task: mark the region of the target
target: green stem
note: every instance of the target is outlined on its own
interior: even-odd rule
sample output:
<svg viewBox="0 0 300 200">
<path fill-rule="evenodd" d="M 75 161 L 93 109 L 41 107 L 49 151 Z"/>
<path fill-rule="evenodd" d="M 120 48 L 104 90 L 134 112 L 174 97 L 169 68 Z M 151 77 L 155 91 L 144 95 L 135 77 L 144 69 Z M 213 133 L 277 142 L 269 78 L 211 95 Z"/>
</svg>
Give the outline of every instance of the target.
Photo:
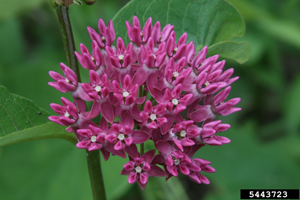
<svg viewBox="0 0 300 200">
<path fill-rule="evenodd" d="M 100 157 L 99 152 L 98 150 L 94 151 L 90 151 L 86 150 L 87 159 L 89 174 L 92 188 L 93 196 L 94 200 L 106 200 L 106 197 L 104 184 L 103 177 L 101 169 Z"/>
<path fill-rule="evenodd" d="M 144 143 L 141 143 L 140 146 L 140 152 L 141 150 L 140 154 L 143 155 L 144 153 Z"/>
<path fill-rule="evenodd" d="M 78 65 L 75 54 L 74 55 L 75 49 L 74 41 L 73 37 L 72 28 L 70 22 L 69 15 L 68 13 L 69 7 L 58 6 L 56 9 L 57 14 L 59 21 L 61 31 L 63 39 L 64 47 L 67 59 L 68 65 L 72 70 L 76 73 L 78 81 L 80 82 L 80 75 Z"/>
<path fill-rule="evenodd" d="M 80 75 L 76 58 L 74 53 L 75 49 L 74 40 L 68 12 L 69 7 L 58 6 L 56 9 L 57 14 L 60 26 L 67 59 L 69 67 L 76 73 L 78 81 L 79 83 L 81 80 Z M 90 179 L 93 195 L 94 200 L 106 200 L 105 188 L 101 169 L 100 156 L 99 151 L 88 151 L 87 149 L 86 153 L 89 173 Z"/>
</svg>

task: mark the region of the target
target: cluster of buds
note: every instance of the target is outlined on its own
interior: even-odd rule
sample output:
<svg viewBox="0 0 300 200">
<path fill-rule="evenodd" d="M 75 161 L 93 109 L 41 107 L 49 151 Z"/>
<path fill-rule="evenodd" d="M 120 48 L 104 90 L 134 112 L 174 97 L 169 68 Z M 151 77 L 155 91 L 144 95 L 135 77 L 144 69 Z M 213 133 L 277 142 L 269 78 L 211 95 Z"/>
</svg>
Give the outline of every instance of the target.
<svg viewBox="0 0 300 200">
<path fill-rule="evenodd" d="M 71 92 L 74 101 L 70 102 L 66 98 L 61 98 L 63 105 L 51 104 L 51 108 L 60 116 L 49 116 L 50 120 L 61 125 L 67 126 L 66 131 L 74 132 L 78 140 L 77 147 L 91 151 L 100 150 L 105 160 L 109 159 L 110 154 L 126 158 L 128 154 L 129 161 L 123 166 L 122 175 L 128 175 L 128 183 L 137 182 L 144 190 L 149 176 L 164 177 L 168 179 L 181 173 L 188 176 L 191 180 L 197 183 L 209 184 L 209 180 L 201 172 L 213 173 L 215 169 L 211 167 L 209 161 L 199 158 L 193 158 L 194 154 L 202 147 L 206 145 L 214 146 L 229 143 L 230 139 L 215 134 L 228 130 L 230 125 L 221 123 L 221 120 L 215 120 L 217 115 L 225 116 L 238 111 L 242 109 L 234 107 L 241 99 L 235 98 L 225 101 L 231 90 L 230 84 L 236 81 L 239 77 L 231 78 L 234 69 L 223 70 L 226 61 L 218 61 L 218 55 L 206 58 L 208 47 L 204 47 L 200 52 L 196 53 L 193 42 L 187 43 L 187 36 L 185 32 L 177 41 L 173 26 L 168 24 L 161 31 L 161 24 L 157 21 L 153 27 L 151 18 L 149 18 L 142 29 L 138 18 L 134 15 L 132 25 L 126 21 L 128 36 L 131 41 L 126 47 L 121 37 L 116 40 L 116 46 L 112 46 L 115 39 L 115 33 L 112 21 L 106 26 L 101 18 L 98 23 L 99 32 L 89 27 L 87 28 L 92 41 L 92 51 L 82 44 L 80 46 L 80 51 L 75 53 L 81 65 L 89 71 L 90 83 L 80 83 L 72 70 L 62 63 L 60 65 L 64 75 L 52 71 L 48 72 L 55 82 L 50 82 L 49 85 L 62 92 Z M 153 148 L 144 153 L 144 145 L 146 141 L 151 141 L 147 147 L 152 144 Z M 86 110 L 85 101 L 92 101 L 92 109 Z M 142 144 L 139 151 L 137 144 Z"/>
</svg>

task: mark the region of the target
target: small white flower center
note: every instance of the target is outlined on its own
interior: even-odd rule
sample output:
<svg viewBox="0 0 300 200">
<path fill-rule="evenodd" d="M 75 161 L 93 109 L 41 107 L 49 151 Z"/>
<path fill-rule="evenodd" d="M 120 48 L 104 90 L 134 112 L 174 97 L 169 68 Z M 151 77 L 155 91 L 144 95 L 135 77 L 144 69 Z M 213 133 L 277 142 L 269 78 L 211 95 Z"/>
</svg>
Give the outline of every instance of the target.
<svg viewBox="0 0 300 200">
<path fill-rule="evenodd" d="M 183 137 L 185 137 L 187 133 L 185 132 L 187 131 L 183 130 L 180 132 L 180 136 Z"/>
<path fill-rule="evenodd" d="M 98 138 L 96 136 L 92 136 L 91 138 L 91 142 L 94 142 L 92 143 L 96 142 L 96 138 Z"/>
<path fill-rule="evenodd" d="M 176 99 L 172 99 L 172 103 L 175 105 L 176 105 L 180 102 Z"/>
<path fill-rule="evenodd" d="M 156 55 L 155 54 L 151 54 L 155 57 L 153 58 L 156 59 Z"/>
<path fill-rule="evenodd" d="M 203 85 L 208 86 L 210 84 L 207 80 L 206 83 Z"/>
<path fill-rule="evenodd" d="M 174 73 L 173 71 L 173 74 L 175 78 L 179 76 L 179 73 L 175 71 Z"/>
<path fill-rule="evenodd" d="M 141 173 L 142 169 L 140 166 L 137 166 L 135 169 L 135 170 L 137 173 Z"/>
<path fill-rule="evenodd" d="M 68 83 L 70 83 L 70 79 L 69 81 L 66 77 L 65 81 Z"/>
<path fill-rule="evenodd" d="M 174 52 L 177 52 L 178 48 L 179 47 L 175 47 Z"/>
<path fill-rule="evenodd" d="M 94 88 L 96 92 L 100 92 L 102 88 L 102 87 L 98 85 L 99 86 L 97 86 Z"/>
<path fill-rule="evenodd" d="M 64 116 L 69 118 L 70 116 L 71 115 L 67 112 L 65 112 Z"/>
<path fill-rule="evenodd" d="M 157 119 L 157 118 L 156 114 L 151 114 L 150 117 L 151 120 L 153 121 Z"/>
<path fill-rule="evenodd" d="M 175 159 L 174 162 L 175 165 L 179 165 L 180 164 L 180 160 L 179 159 Z"/>
<path fill-rule="evenodd" d="M 120 54 L 118 57 L 119 60 L 123 60 L 124 56 L 125 55 Z"/>
<path fill-rule="evenodd" d="M 118 137 L 118 139 L 122 141 L 122 139 L 123 141 L 125 137 L 124 134 L 119 134 Z"/>
<path fill-rule="evenodd" d="M 103 36 L 101 37 L 102 41 L 105 41 L 105 37 Z"/>
<path fill-rule="evenodd" d="M 124 93 L 123 91 L 123 97 L 125 97 L 129 96 L 129 92 L 125 91 Z"/>
</svg>

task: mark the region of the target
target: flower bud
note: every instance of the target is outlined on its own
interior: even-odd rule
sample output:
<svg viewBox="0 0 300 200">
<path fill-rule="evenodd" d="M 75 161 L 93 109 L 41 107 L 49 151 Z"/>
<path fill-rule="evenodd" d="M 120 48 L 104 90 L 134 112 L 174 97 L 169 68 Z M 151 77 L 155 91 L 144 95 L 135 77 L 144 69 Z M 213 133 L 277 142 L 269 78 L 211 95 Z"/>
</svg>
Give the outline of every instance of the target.
<svg viewBox="0 0 300 200">
<path fill-rule="evenodd" d="M 87 5 L 91 5 L 95 3 L 96 0 L 83 0 Z"/>
</svg>

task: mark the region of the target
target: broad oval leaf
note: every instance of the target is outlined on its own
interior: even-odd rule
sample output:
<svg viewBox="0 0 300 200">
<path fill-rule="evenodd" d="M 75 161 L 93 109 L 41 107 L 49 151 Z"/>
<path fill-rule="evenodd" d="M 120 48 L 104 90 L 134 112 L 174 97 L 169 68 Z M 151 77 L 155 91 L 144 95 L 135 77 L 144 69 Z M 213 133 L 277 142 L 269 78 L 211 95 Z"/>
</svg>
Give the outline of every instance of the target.
<svg viewBox="0 0 300 200">
<path fill-rule="evenodd" d="M 213 56 L 211 55 L 219 54 L 221 58 L 230 59 L 232 59 L 236 61 L 241 64 L 245 62 L 249 59 L 250 52 L 250 48 L 248 43 L 246 42 L 241 42 L 241 43 L 230 41 L 224 41 L 226 42 L 221 42 L 213 45 L 211 46 L 210 47 L 208 51 L 208 56 Z"/>
<path fill-rule="evenodd" d="M 125 20 L 132 21 L 133 16 L 136 15 L 139 19 L 142 26 L 150 16 L 155 24 L 156 21 L 160 21 L 162 28 L 169 23 L 175 26 L 175 31 L 178 39 L 184 32 L 188 32 L 188 41 L 193 41 L 198 51 L 205 46 L 210 46 L 217 43 L 230 40 L 232 38 L 238 36 L 243 36 L 245 29 L 245 24 L 240 14 L 235 7 L 226 1 L 222 0 L 145 0 L 132 0 L 117 13 L 113 20 L 116 33 L 117 33 L 116 37 L 122 37 L 128 44 L 129 40 L 126 33 Z M 245 45 L 240 45 L 239 48 L 246 48 L 242 50 L 247 54 L 246 58 L 250 53 Z M 226 58 L 228 58 L 236 60 L 236 56 L 227 52 Z M 221 48 L 220 52 L 224 52 L 226 50 Z M 237 61 L 240 62 L 241 59 Z"/>
<path fill-rule="evenodd" d="M 39 139 L 54 138 L 60 138 L 65 139 L 73 143 L 76 143 L 76 139 L 74 135 L 69 133 L 65 131 L 65 127 L 49 122 L 48 118 L 49 114 L 48 112 L 40 108 L 30 100 L 14 94 L 11 94 L 5 87 L 1 86 L 0 87 L 0 146 L 3 146 L 26 141 Z"/>
</svg>

